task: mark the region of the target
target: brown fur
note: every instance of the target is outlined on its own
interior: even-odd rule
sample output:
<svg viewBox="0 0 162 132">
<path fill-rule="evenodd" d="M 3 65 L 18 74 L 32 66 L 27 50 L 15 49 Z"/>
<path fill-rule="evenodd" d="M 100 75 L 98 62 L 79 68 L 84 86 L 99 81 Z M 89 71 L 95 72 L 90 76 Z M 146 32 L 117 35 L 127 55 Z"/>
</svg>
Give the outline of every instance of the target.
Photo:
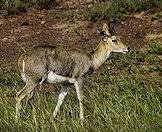
<svg viewBox="0 0 162 132">
<path fill-rule="evenodd" d="M 66 49 L 63 47 L 51 47 L 45 46 L 47 47 L 37 47 L 33 50 L 28 53 L 23 54 L 20 58 L 18 64 L 20 68 L 21 73 L 22 71 L 22 64 L 24 59 L 25 65 L 25 74 L 29 75 L 33 74 L 35 75 L 32 75 L 35 80 L 40 80 L 43 75 L 48 73 L 48 71 L 52 71 L 59 75 L 67 77 L 77 78 L 81 76 L 83 76 L 90 70 L 88 69 L 93 67 L 92 62 L 91 55 L 82 51 L 76 50 Z"/>
</svg>

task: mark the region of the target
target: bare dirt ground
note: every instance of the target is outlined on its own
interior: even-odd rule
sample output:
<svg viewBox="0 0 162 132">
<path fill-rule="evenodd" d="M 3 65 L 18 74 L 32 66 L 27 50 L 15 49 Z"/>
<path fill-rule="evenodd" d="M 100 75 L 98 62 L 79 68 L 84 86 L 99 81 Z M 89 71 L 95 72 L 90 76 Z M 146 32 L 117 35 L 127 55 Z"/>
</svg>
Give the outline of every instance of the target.
<svg viewBox="0 0 162 132">
<path fill-rule="evenodd" d="M 27 13 L 22 13 L 18 15 L 6 16 L 2 14 L 0 16 L 0 72 L 8 72 L 17 70 L 17 60 L 21 53 L 26 52 L 31 48 L 35 46 L 42 45 L 63 45 L 67 47 L 79 48 L 88 51 L 86 52 L 93 50 L 101 38 L 96 32 L 97 27 L 101 27 L 104 21 L 99 21 L 95 23 L 88 21 L 83 20 L 75 19 L 71 16 L 61 17 L 58 14 L 65 12 L 63 9 L 51 10 L 44 10 L 28 9 Z M 153 20 L 151 17 L 152 14 L 143 12 L 142 13 L 131 16 L 126 17 L 122 22 L 114 23 L 115 27 L 114 28 L 116 32 L 122 39 L 125 44 L 129 46 L 133 49 L 142 48 L 146 46 L 147 42 L 150 39 L 159 38 L 162 42 L 162 22 L 157 20 Z M 153 38 L 150 37 L 150 35 L 154 35 Z"/>
</svg>

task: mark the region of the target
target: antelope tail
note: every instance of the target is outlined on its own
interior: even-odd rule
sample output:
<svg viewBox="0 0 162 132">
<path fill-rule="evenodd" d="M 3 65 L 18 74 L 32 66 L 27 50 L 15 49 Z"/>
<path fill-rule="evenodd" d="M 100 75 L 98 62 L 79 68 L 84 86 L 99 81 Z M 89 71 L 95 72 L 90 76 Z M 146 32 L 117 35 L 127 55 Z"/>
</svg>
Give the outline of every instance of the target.
<svg viewBox="0 0 162 132">
<path fill-rule="evenodd" d="M 25 61 L 23 59 L 22 70 L 24 74 L 25 71 Z"/>
</svg>

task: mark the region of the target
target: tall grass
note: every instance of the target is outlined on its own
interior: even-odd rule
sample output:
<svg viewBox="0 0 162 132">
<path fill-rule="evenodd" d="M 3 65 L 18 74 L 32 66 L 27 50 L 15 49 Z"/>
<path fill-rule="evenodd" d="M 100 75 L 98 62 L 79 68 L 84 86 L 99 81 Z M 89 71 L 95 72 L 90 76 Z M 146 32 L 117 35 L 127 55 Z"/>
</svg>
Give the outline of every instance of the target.
<svg viewBox="0 0 162 132">
<path fill-rule="evenodd" d="M 52 115 L 53 109 L 57 102 L 57 94 L 53 92 L 42 89 L 36 91 L 34 97 L 30 102 L 26 109 L 21 113 L 21 117 L 19 123 L 15 124 L 15 102 L 14 98 L 16 91 L 22 88 L 22 82 L 17 75 L 5 76 L 1 77 L 0 88 L 0 131 L 39 131 L 46 132 L 48 131 L 65 132 L 73 131 L 78 132 L 90 131 L 96 132 L 127 131 L 135 132 L 144 131 L 152 132 L 153 131 L 158 132 L 162 131 L 162 84 L 161 77 L 162 73 L 161 66 L 162 62 L 159 58 L 160 52 L 160 48 L 155 48 L 160 45 L 156 42 L 151 42 L 147 50 L 135 51 L 125 54 L 114 54 L 110 61 L 108 61 L 95 73 L 88 79 L 83 88 L 84 94 L 84 101 L 85 121 L 82 126 L 79 119 L 79 111 L 78 102 L 74 88 L 72 87 L 56 119 L 51 121 L 50 118 Z M 111 70 L 107 67 L 110 66 Z"/>
</svg>

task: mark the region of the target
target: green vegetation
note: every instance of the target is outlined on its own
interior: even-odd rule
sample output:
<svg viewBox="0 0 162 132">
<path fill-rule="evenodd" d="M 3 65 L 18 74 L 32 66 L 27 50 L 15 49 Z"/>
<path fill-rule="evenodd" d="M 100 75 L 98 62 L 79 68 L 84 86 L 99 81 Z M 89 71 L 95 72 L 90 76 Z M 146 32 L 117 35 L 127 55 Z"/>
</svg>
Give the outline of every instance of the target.
<svg viewBox="0 0 162 132">
<path fill-rule="evenodd" d="M 77 132 L 90 131 L 98 132 L 125 131 L 132 131 L 136 132 L 143 131 L 159 132 L 162 131 L 162 83 L 161 79 L 162 71 L 162 62 L 159 56 L 161 53 L 161 48 L 159 43 L 155 41 L 151 41 L 148 48 L 145 50 L 133 51 L 126 54 L 113 54 L 111 60 L 106 62 L 100 69 L 89 78 L 84 86 L 84 108 L 86 117 L 83 126 L 80 123 L 78 101 L 73 86 L 63 105 L 60 112 L 55 120 L 49 121 L 57 101 L 57 94 L 55 94 L 42 88 L 41 90 L 37 90 L 35 95 L 30 104 L 21 114 L 21 118 L 18 124 L 16 124 L 14 119 L 15 113 L 15 102 L 14 97 L 17 91 L 21 89 L 23 85 L 20 77 L 16 74 L 8 75 L 6 74 L 0 77 L 0 83 L 0 131 L 46 131 L 52 131 L 60 132 L 73 131 Z M 110 66 L 111 70 L 107 67 Z"/>
<path fill-rule="evenodd" d="M 160 43 L 157 43 L 157 42 L 153 40 L 153 41 L 150 42 L 150 47 L 148 51 L 149 53 L 162 55 L 162 46 L 161 48 Z"/>
<path fill-rule="evenodd" d="M 55 6 L 56 1 L 54 0 L 1 0 L 0 3 L 0 9 L 2 9 L 7 10 L 9 14 L 14 14 L 16 13 L 25 11 L 25 6 L 33 6 L 37 8 L 48 8 L 53 6 L 54 4 Z"/>
<path fill-rule="evenodd" d="M 84 12 L 85 19 L 86 18 L 92 21 L 97 21 L 99 19 L 107 19 L 112 21 L 117 20 L 125 16 L 125 15 L 129 15 L 129 13 L 137 12 L 150 9 L 152 8 L 154 9 L 158 8 L 162 8 L 162 1 L 160 0 L 112 0 L 111 2 L 109 1 L 105 3 L 97 4 L 87 9 L 88 10 Z"/>
<path fill-rule="evenodd" d="M 102 2 L 99 4 L 93 4 L 93 6 L 89 8 L 83 13 L 85 17 L 92 21 L 95 21 L 99 19 L 108 19 L 112 20 L 121 18 L 123 15 L 124 14 L 128 14 L 133 12 L 147 10 L 151 8 L 155 8 L 158 7 L 162 8 L 162 1 L 160 0 L 102 0 L 106 2 L 102 3 Z M 55 4 L 56 6 L 56 0 L 1 0 L 0 3 L 0 9 L 2 9 L 7 10 L 9 14 L 17 13 L 23 11 L 24 11 L 25 7 L 32 6 L 36 7 L 37 8 L 49 8 L 54 6 Z"/>
</svg>

